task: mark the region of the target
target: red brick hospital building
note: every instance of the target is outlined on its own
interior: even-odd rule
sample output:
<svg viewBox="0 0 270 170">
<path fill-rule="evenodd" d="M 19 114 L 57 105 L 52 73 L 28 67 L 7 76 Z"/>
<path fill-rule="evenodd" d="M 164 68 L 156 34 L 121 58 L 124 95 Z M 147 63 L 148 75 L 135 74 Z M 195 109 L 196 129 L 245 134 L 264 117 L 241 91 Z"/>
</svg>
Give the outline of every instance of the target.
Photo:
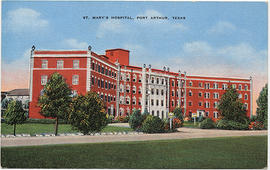
<svg viewBox="0 0 270 170">
<path fill-rule="evenodd" d="M 92 51 L 90 45 L 87 50 L 63 50 L 59 51 L 37 50 L 33 46 L 30 59 L 30 95 L 29 118 L 44 118 L 39 112 L 40 108 L 37 106 L 38 98 L 42 92 L 43 87 L 46 83 L 52 73 L 59 72 L 65 79 L 72 89 L 73 95 L 80 94 L 84 94 L 90 91 L 97 92 L 106 104 L 107 111 L 109 114 L 117 116 L 131 114 L 133 109 L 147 110 L 150 114 L 164 118 L 168 117 L 168 113 L 172 111 L 178 106 L 182 108 L 183 112 L 186 116 L 195 113 L 217 119 L 219 115 L 217 109 L 218 102 L 228 86 L 236 88 L 243 103 L 247 111 L 247 116 L 251 117 L 252 111 L 252 79 L 214 77 L 194 76 L 189 75 L 185 72 L 171 72 L 169 68 L 157 69 L 151 68 L 151 65 L 143 65 L 143 67 L 131 66 L 129 62 L 129 51 L 122 49 L 114 49 L 106 50 L 105 55 L 99 55 Z"/>
</svg>

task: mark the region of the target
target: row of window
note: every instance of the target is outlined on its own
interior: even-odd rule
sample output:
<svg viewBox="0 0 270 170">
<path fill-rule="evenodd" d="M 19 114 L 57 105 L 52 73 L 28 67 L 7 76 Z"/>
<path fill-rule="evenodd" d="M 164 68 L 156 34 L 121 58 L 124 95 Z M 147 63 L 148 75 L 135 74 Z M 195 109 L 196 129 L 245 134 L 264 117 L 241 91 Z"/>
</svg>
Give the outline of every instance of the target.
<svg viewBox="0 0 270 170">
<path fill-rule="evenodd" d="M 210 96 L 210 93 L 209 92 L 205 92 L 204 94 L 204 98 L 208 98 L 209 100 Z M 213 98 L 215 99 L 219 99 L 219 93 L 213 93 Z M 245 100 L 248 100 L 248 94 L 245 94 L 244 97 Z M 198 94 L 199 97 L 202 97 L 202 94 L 204 93 L 200 92 Z M 189 92 L 189 96 L 192 96 L 193 94 L 191 90 Z M 242 94 L 239 94 L 239 98 L 242 98 Z M 172 95 L 173 97 L 173 94 Z"/>
<path fill-rule="evenodd" d="M 112 89 L 116 89 L 116 84 L 113 83 L 109 81 L 105 80 L 105 81 L 102 79 L 96 77 L 92 77 L 91 82 L 92 82 L 92 86 L 95 85 L 96 85 L 100 88 L 104 88 L 108 90 Z"/>
<path fill-rule="evenodd" d="M 120 84 L 120 92 L 122 92 L 123 94 L 124 90 L 124 85 L 122 84 Z M 133 94 L 136 94 L 136 88 L 137 90 L 136 86 L 133 86 L 132 91 Z M 129 93 L 130 93 L 130 87 L 128 84 L 126 87 L 126 92 Z M 140 95 L 141 93 L 141 87 L 140 85 L 138 92 Z"/>
<path fill-rule="evenodd" d="M 210 89 L 210 83 L 205 83 L 204 86 L 205 89 Z M 213 85 L 213 89 L 218 89 L 219 87 L 218 83 L 214 83 Z M 222 89 L 225 90 L 228 88 L 228 85 L 224 83 L 222 85 Z M 238 86 L 238 90 L 242 90 L 243 88 L 242 84 L 239 84 Z M 201 81 L 198 85 L 198 87 L 203 87 L 203 83 Z M 244 90 L 247 91 L 248 89 L 248 85 L 244 85 Z M 189 81 L 189 86 L 191 87 L 193 86 L 193 82 L 191 81 Z M 236 89 L 237 85 L 236 84 L 232 84 L 232 88 Z"/>
<path fill-rule="evenodd" d="M 107 95 L 108 94 L 99 93 L 98 91 L 98 94 L 103 101 L 105 102 L 109 102 L 116 101 L 116 97 L 109 94 Z"/>
<path fill-rule="evenodd" d="M 204 104 L 204 109 L 205 108 L 210 108 L 210 103 L 206 101 Z M 215 101 L 213 104 L 213 108 L 217 108 L 217 107 L 219 103 L 220 102 Z M 192 101 L 189 101 L 188 104 L 190 106 L 194 105 L 193 104 Z M 198 102 L 198 106 L 200 106 L 200 108 L 203 104 L 202 102 Z"/>
<path fill-rule="evenodd" d="M 106 67 L 102 66 L 100 66 L 100 65 L 96 63 L 92 63 L 92 70 L 98 71 L 97 72 L 105 75 L 116 79 L 116 72 L 112 71 L 110 70 L 112 69 L 107 69 Z"/>
<path fill-rule="evenodd" d="M 218 118 L 219 114 L 217 111 L 214 111 L 213 114 L 214 118 Z M 210 116 L 209 115 L 209 111 L 206 111 L 205 114 L 206 117 Z M 189 112 L 189 116 L 191 117 L 192 116 L 192 112 L 190 110 Z M 202 116 L 202 111 L 201 113 L 200 111 L 198 116 Z"/>
<path fill-rule="evenodd" d="M 130 79 L 130 74 L 128 73 L 129 74 L 122 73 L 120 79 L 121 80 L 122 80 L 130 81 L 131 77 Z M 132 75 L 132 80 L 133 82 L 137 82 L 137 75 L 135 74 Z M 141 83 L 142 82 L 142 78 L 140 74 L 138 82 Z"/>
<path fill-rule="evenodd" d="M 152 116 L 155 116 L 160 117 L 160 111 L 158 110 L 155 112 L 153 109 L 151 112 Z M 164 117 L 165 115 L 164 116 L 164 111 L 161 111 L 161 119 L 162 119 L 166 118 Z M 156 114 L 155 115 L 155 113 L 156 113 Z"/>
<path fill-rule="evenodd" d="M 79 85 L 79 75 L 73 75 L 72 78 L 72 85 Z M 48 80 L 48 76 L 46 75 L 42 75 L 41 78 L 41 85 L 46 85 L 46 84 Z"/>
<path fill-rule="evenodd" d="M 127 96 L 125 100 L 123 96 L 120 96 L 120 100 L 119 103 L 121 104 L 125 104 L 129 105 L 130 103 L 130 98 L 128 95 L 128 98 Z M 135 95 L 132 99 L 132 104 L 135 105 L 136 105 L 137 101 Z M 141 98 L 139 98 L 138 103 L 138 105 L 141 105 Z"/>
<path fill-rule="evenodd" d="M 62 60 L 57 60 L 57 69 L 61 69 L 64 68 L 64 61 Z M 76 69 L 80 68 L 79 65 L 79 60 L 73 60 L 73 68 Z M 42 60 L 42 66 L 41 67 L 45 69 L 46 68 L 48 68 L 48 60 Z"/>
</svg>

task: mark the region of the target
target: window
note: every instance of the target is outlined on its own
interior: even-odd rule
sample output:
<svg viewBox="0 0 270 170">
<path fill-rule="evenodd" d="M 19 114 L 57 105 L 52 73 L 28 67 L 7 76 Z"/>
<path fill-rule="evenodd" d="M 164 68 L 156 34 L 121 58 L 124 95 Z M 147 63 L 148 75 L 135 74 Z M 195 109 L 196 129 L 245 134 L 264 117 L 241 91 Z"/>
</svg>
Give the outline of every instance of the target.
<svg viewBox="0 0 270 170">
<path fill-rule="evenodd" d="M 129 81 L 130 81 L 130 74 L 127 74 L 126 80 Z"/>
<path fill-rule="evenodd" d="M 59 69 L 63 68 L 64 61 L 62 60 L 57 60 L 57 68 Z"/>
<path fill-rule="evenodd" d="M 104 88 L 104 80 L 101 80 L 101 88 Z"/>
<path fill-rule="evenodd" d="M 132 104 L 136 105 L 136 97 L 133 97 Z"/>
<path fill-rule="evenodd" d="M 240 84 L 239 83 L 238 90 L 242 90 L 242 85 Z"/>
<path fill-rule="evenodd" d="M 156 89 L 156 95 L 159 95 L 159 89 Z"/>
<path fill-rule="evenodd" d="M 139 81 L 141 84 L 142 80 L 142 77 L 140 75 L 139 77 Z"/>
<path fill-rule="evenodd" d="M 123 104 L 124 100 L 124 97 L 122 96 L 120 96 L 120 104 Z"/>
<path fill-rule="evenodd" d="M 136 86 L 133 86 L 133 94 L 136 94 Z"/>
<path fill-rule="evenodd" d="M 100 65 L 98 65 L 98 71 L 100 74 Z"/>
<path fill-rule="evenodd" d="M 108 85 L 107 81 L 105 81 L 105 89 L 107 89 Z"/>
<path fill-rule="evenodd" d="M 247 110 L 248 108 L 248 104 L 246 102 L 244 105 L 244 109 Z"/>
<path fill-rule="evenodd" d="M 194 85 L 193 84 L 190 80 L 189 85 L 190 86 Z"/>
<path fill-rule="evenodd" d="M 154 95 L 154 89 L 151 89 L 151 94 Z"/>
<path fill-rule="evenodd" d="M 238 98 L 241 99 L 242 98 L 242 94 L 239 94 Z"/>
<path fill-rule="evenodd" d="M 161 91 L 161 94 L 163 97 L 164 93 L 163 88 Z"/>
<path fill-rule="evenodd" d="M 100 87 L 100 83 L 101 85 L 100 80 L 100 79 L 98 79 L 98 87 Z"/>
<path fill-rule="evenodd" d="M 172 107 L 174 107 L 174 100 L 172 100 Z"/>
<path fill-rule="evenodd" d="M 120 92 L 124 92 L 124 89 L 123 84 L 120 84 Z"/>
<path fill-rule="evenodd" d="M 47 81 L 47 75 L 43 75 L 42 77 L 41 75 L 41 85 L 46 85 Z"/>
<path fill-rule="evenodd" d="M 133 82 L 136 82 L 137 77 L 134 73 L 133 76 Z"/>
<path fill-rule="evenodd" d="M 205 89 L 209 89 L 210 87 L 210 83 L 205 83 Z"/>
<path fill-rule="evenodd" d="M 209 108 L 210 107 L 210 103 L 208 102 L 203 103 L 205 104 L 205 108 Z"/>
<path fill-rule="evenodd" d="M 141 90 L 142 92 L 141 87 L 140 85 L 138 93 L 141 94 Z"/>
<path fill-rule="evenodd" d="M 130 91 L 130 87 L 131 86 L 127 85 L 126 90 L 127 93 L 131 92 Z"/>
<path fill-rule="evenodd" d="M 159 78 L 156 79 L 156 84 L 159 84 Z"/>
<path fill-rule="evenodd" d="M 94 85 L 95 80 L 93 76 L 92 79 L 92 85 Z"/>
<path fill-rule="evenodd" d="M 161 100 L 161 106 L 164 106 L 164 102 L 165 101 Z"/>
<path fill-rule="evenodd" d="M 154 106 L 154 101 L 155 100 L 151 99 L 151 105 Z"/>
<path fill-rule="evenodd" d="M 159 100 L 156 100 L 156 106 L 159 106 Z"/>
<path fill-rule="evenodd" d="M 48 68 L 48 61 L 46 60 L 42 60 L 42 68 Z"/>
<path fill-rule="evenodd" d="M 174 90 L 172 90 L 172 96 L 174 96 Z"/>
<path fill-rule="evenodd" d="M 246 84 L 245 86 L 245 91 L 249 90 L 248 89 L 248 86 Z"/>
<path fill-rule="evenodd" d="M 73 60 L 73 68 L 77 69 L 78 67 L 79 69 L 79 60 Z"/>
<path fill-rule="evenodd" d="M 105 71 L 105 75 L 108 75 L 108 69 L 106 67 Z"/>
<path fill-rule="evenodd" d="M 164 111 L 162 111 L 162 116 L 161 114 L 163 120 L 164 118 Z"/>
<path fill-rule="evenodd" d="M 236 89 L 236 84 L 233 84 L 232 87 L 234 89 Z"/>
<path fill-rule="evenodd" d="M 111 70 L 109 70 L 109 76 L 111 76 Z"/>
<path fill-rule="evenodd" d="M 152 110 L 152 116 L 154 116 L 154 110 Z"/>
<path fill-rule="evenodd" d="M 174 80 L 172 80 L 172 86 L 174 86 Z"/>
<path fill-rule="evenodd" d="M 102 65 L 101 73 L 104 74 L 104 67 Z"/>
<path fill-rule="evenodd" d="M 214 89 L 218 89 L 218 84 L 216 83 L 214 83 L 213 86 Z"/>
<path fill-rule="evenodd" d="M 126 99 L 126 104 L 128 104 L 129 106 L 130 102 L 130 98 L 128 96 Z"/>
<path fill-rule="evenodd" d="M 141 105 L 141 98 L 139 98 L 139 100 L 138 104 Z"/>
<path fill-rule="evenodd" d="M 223 84 L 222 87 L 223 90 L 226 90 L 227 88 L 227 84 Z"/>
<path fill-rule="evenodd" d="M 248 100 L 248 94 L 245 94 L 244 97 L 245 100 Z"/>
<path fill-rule="evenodd" d="M 189 94 L 189 96 L 192 96 L 192 91 L 190 89 Z"/>
<path fill-rule="evenodd" d="M 199 102 L 198 105 L 201 106 L 202 106 L 202 102 Z"/>
<path fill-rule="evenodd" d="M 209 112 L 207 110 L 206 114 L 207 118 L 209 116 Z"/>
<path fill-rule="evenodd" d="M 157 117 L 159 117 L 159 111 L 157 111 Z"/>
<path fill-rule="evenodd" d="M 161 82 L 162 86 L 164 83 L 164 79 L 162 79 Z"/>
<path fill-rule="evenodd" d="M 214 101 L 213 107 L 216 108 L 217 108 L 218 104 L 217 100 L 215 103 Z"/>
<path fill-rule="evenodd" d="M 213 97 L 214 99 L 218 99 L 219 97 L 219 93 L 213 93 Z"/>
<path fill-rule="evenodd" d="M 72 85 L 78 85 L 79 83 L 79 75 L 73 75 L 72 78 Z"/>
<path fill-rule="evenodd" d="M 192 102 L 189 102 L 189 106 L 192 106 Z"/>
<path fill-rule="evenodd" d="M 202 83 L 200 81 L 199 86 L 200 87 L 202 87 Z"/>
<path fill-rule="evenodd" d="M 208 92 L 207 91 L 204 95 L 205 98 L 210 98 L 210 93 Z"/>
<path fill-rule="evenodd" d="M 154 77 L 152 77 L 151 82 L 153 85 L 154 83 Z"/>
<path fill-rule="evenodd" d="M 200 92 L 198 94 L 200 98 L 202 96 L 202 92 Z"/>
<path fill-rule="evenodd" d="M 218 112 L 214 112 L 214 118 L 218 118 Z"/>
</svg>

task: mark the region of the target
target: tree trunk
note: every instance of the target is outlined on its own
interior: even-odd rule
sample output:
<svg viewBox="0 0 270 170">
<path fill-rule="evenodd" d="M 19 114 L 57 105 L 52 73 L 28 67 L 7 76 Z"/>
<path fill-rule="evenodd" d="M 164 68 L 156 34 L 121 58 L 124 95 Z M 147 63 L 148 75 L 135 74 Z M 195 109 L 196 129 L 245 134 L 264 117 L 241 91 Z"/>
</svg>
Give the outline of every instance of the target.
<svg viewBox="0 0 270 170">
<path fill-rule="evenodd" d="M 16 132 L 15 134 L 16 128 L 16 124 L 14 124 L 13 127 L 13 135 L 16 136 Z"/>
<path fill-rule="evenodd" d="M 58 118 L 56 118 L 55 125 L 55 136 L 57 136 L 58 132 Z"/>
</svg>

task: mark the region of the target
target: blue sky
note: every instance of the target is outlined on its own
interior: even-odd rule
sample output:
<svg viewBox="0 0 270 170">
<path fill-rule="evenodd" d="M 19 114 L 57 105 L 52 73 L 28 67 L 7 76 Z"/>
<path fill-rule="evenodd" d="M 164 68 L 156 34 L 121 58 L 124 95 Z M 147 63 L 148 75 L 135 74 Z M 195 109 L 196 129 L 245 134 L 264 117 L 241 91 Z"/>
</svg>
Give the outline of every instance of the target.
<svg viewBox="0 0 270 170">
<path fill-rule="evenodd" d="M 260 89 L 267 81 L 267 3 L 263 2 L 52 2 L 11 2 L 3 1 L 2 6 L 2 90 L 15 87 L 10 85 L 16 81 L 16 87 L 27 87 L 29 75 L 28 66 L 29 50 L 33 44 L 39 49 L 87 49 L 88 44 L 92 46 L 92 50 L 102 55 L 106 49 L 115 48 L 123 48 L 131 51 L 130 61 L 132 65 L 141 66 L 145 63 L 150 64 L 155 68 L 163 68 L 164 64 L 176 72 L 180 69 L 190 75 L 223 76 L 247 78 L 251 75 L 256 83 L 256 89 Z M 129 16 L 133 17 L 140 16 L 167 16 L 170 20 L 149 20 L 145 21 L 135 20 L 83 20 L 82 16 Z M 171 16 L 185 16 L 186 20 L 173 20 Z"/>
</svg>

